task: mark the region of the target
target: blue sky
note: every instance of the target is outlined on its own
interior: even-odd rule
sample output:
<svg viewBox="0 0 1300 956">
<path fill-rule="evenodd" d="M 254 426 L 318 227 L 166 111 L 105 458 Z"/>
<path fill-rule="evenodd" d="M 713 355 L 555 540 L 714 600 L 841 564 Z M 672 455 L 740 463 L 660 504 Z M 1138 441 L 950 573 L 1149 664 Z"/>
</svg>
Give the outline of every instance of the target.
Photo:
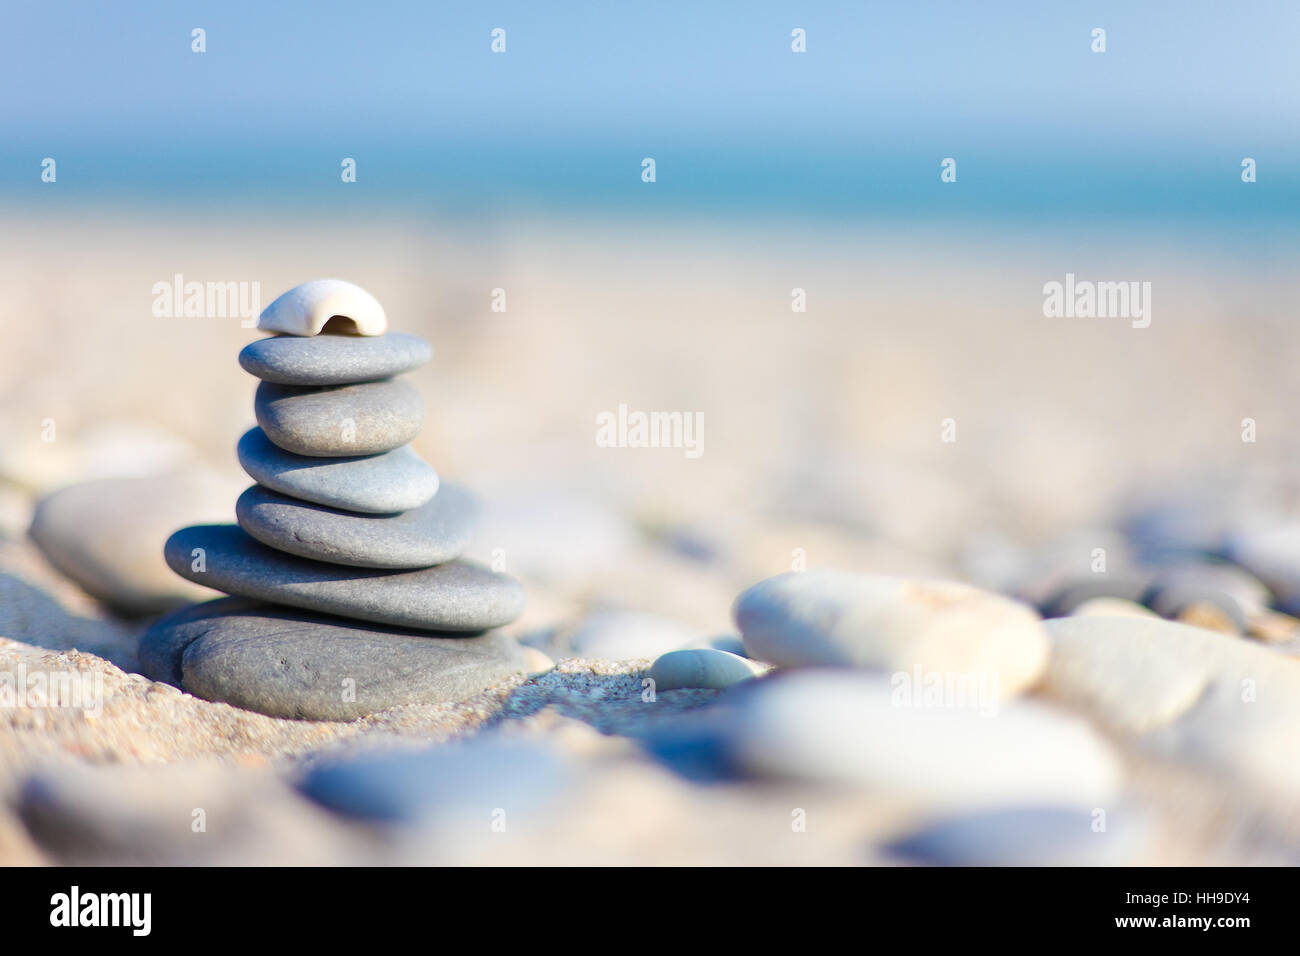
<svg viewBox="0 0 1300 956">
<path fill-rule="evenodd" d="M 306 201 L 337 187 L 340 158 L 358 159 L 358 190 L 377 203 L 526 203 L 610 207 L 644 201 L 639 160 L 652 155 L 659 165 L 655 201 L 726 210 L 979 216 L 1064 210 L 1152 217 L 1293 217 L 1300 208 L 1300 5 L 1293 2 L 708 4 L 700 3 L 173 3 L 11 3 L 0 31 L 0 198 L 38 199 L 40 158 L 57 157 L 62 199 Z M 1243 191 L 1238 168 L 1244 155 L 1259 162 L 1259 183 Z M 939 188 L 939 160 L 958 159 L 958 184 Z M 790 29 L 806 29 L 808 53 L 790 53 Z M 490 30 L 506 29 L 507 53 L 490 53 Z M 207 31 L 207 53 L 190 52 L 191 28 Z M 1107 53 L 1090 51 L 1090 31 L 1107 29 Z"/>
</svg>

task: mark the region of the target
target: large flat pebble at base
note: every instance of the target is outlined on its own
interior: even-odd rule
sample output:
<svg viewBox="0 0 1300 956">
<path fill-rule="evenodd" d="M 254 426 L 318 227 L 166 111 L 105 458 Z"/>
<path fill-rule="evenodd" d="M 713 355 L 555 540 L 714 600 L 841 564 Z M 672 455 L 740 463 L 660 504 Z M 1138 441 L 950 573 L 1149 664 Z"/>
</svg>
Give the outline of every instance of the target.
<svg viewBox="0 0 1300 956">
<path fill-rule="evenodd" d="M 246 532 L 272 548 L 314 560 L 364 568 L 425 568 L 457 558 L 467 547 L 474 528 L 475 505 L 471 496 L 461 488 L 446 484 L 429 502 L 418 508 L 395 515 L 370 515 L 358 514 L 297 500 L 256 484 L 245 491 L 236 502 L 237 521 Z"/>
<path fill-rule="evenodd" d="M 423 632 L 376 627 L 241 598 L 224 598 L 181 610 L 159 620 L 142 638 L 140 654 L 145 676 L 177 685 L 195 696 L 282 718 L 320 720 L 351 720 L 397 706 L 460 701 L 511 675 L 526 670 L 523 650 L 516 642 L 498 632 L 479 636 L 433 636 Z"/>
<path fill-rule="evenodd" d="M 197 525 L 178 530 L 167 541 L 163 552 L 169 566 L 181 576 L 225 593 L 376 623 L 438 631 L 483 631 L 512 622 L 522 613 L 525 599 L 522 585 L 514 578 L 462 560 L 413 571 L 393 571 L 347 567 L 303 559 L 266 547 L 236 525 Z"/>
<path fill-rule="evenodd" d="M 238 461 L 248 475 L 261 485 L 302 500 L 355 512 L 379 514 L 391 514 L 417 508 L 430 500 L 439 489 L 439 476 L 408 444 L 377 455 L 325 458 L 298 455 L 280 448 L 270 441 L 260 427 L 254 427 L 242 436 L 237 446 Z"/>
<path fill-rule="evenodd" d="M 273 443 L 289 452 L 310 457 L 356 456 L 382 453 L 408 443 L 417 435 L 423 422 L 423 401 L 412 385 L 399 380 L 384 380 L 352 385 L 317 387 L 280 385 L 264 382 L 257 387 L 254 400 L 254 410 L 258 423 Z"/>
<path fill-rule="evenodd" d="M 244 370 L 264 381 L 280 384 L 308 386 L 334 385 L 373 381 L 408 372 L 428 362 L 432 356 L 431 345 L 419 337 L 401 332 L 390 332 L 379 336 L 360 336 L 325 334 L 309 337 L 285 335 L 263 339 L 249 344 L 239 353 L 239 361 Z"/>
</svg>

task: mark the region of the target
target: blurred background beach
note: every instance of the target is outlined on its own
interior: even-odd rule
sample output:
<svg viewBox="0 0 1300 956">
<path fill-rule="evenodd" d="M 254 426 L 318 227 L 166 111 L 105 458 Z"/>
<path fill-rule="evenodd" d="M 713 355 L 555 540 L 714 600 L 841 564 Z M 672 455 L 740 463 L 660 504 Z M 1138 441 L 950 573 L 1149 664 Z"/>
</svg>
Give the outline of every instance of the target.
<svg viewBox="0 0 1300 956">
<path fill-rule="evenodd" d="M 1300 96 L 1295 49 L 1300 7 L 1283 3 L 825 4 L 810 10 L 777 3 L 620 5 L 235 3 L 29 4 L 8 8 L 0 35 L 0 282 L 4 283 L 0 461 L 13 525 L 25 524 L 24 502 L 61 484 L 133 468 L 118 455 L 87 470 L 84 449 L 114 433 L 149 436 L 140 447 L 178 446 L 240 487 L 233 445 L 251 423 L 254 382 L 235 357 L 257 334 L 235 318 L 154 316 L 157 282 L 258 282 L 263 304 L 302 280 L 330 276 L 356 281 L 384 303 L 392 326 L 430 339 L 435 360 L 413 376 L 427 403 L 418 449 L 442 474 L 476 487 L 495 511 L 478 548 L 503 548 L 534 598 L 530 627 L 602 606 L 667 614 L 703 635 L 730 630 L 729 604 L 741 587 L 788 569 L 797 548 L 811 565 L 956 577 L 1008 589 L 1052 542 L 1115 522 L 1143 501 L 1212 503 L 1210 522 L 1246 511 L 1285 516 L 1299 509 L 1295 304 L 1300 293 Z M 1139 330 L 1122 318 L 1045 318 L 1042 287 L 1070 273 L 1087 280 L 1151 282 L 1151 326 Z M 596 446 L 596 416 L 619 408 L 704 413 L 703 453 Z M 1086 572 L 1092 542 L 1086 535 L 1072 558 Z M 791 52 L 792 29 L 806 30 L 807 53 Z M 957 181 L 941 182 L 941 161 L 956 159 Z M 191 52 L 193 28 L 206 30 L 206 53 Z M 1242 182 L 1242 159 L 1256 160 L 1258 181 Z M 1093 28 L 1106 29 L 1106 52 L 1091 51 Z M 506 29 L 506 52 L 490 51 L 495 27 Z M 44 158 L 57 161 L 57 181 L 41 181 Z M 1257 441 L 1241 440 L 1245 418 L 1256 421 Z M 642 181 L 642 159 L 655 160 L 655 182 Z M 346 158 L 356 161 L 356 183 L 340 178 Z"/>
</svg>

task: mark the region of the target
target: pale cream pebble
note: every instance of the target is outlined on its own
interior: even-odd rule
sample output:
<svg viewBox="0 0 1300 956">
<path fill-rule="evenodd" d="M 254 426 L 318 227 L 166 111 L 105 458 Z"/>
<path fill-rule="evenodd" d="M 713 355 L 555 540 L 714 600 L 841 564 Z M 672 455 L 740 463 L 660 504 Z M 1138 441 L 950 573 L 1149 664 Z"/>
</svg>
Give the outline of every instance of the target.
<svg viewBox="0 0 1300 956">
<path fill-rule="evenodd" d="M 526 672 L 531 676 L 537 676 L 554 668 L 555 662 L 548 655 L 534 647 L 524 646 Z"/>
<path fill-rule="evenodd" d="M 870 668 L 888 672 L 995 674 L 1002 694 L 1014 695 L 1033 686 L 1041 677 L 1048 655 L 1048 641 L 1038 613 L 1026 605 L 962 583 L 853 573 L 829 568 L 786 573 L 761 581 L 740 594 L 734 604 L 734 615 L 749 657 L 784 667 Z"/>
<path fill-rule="evenodd" d="M 1300 722 L 1300 665 L 1269 648 L 1229 635 L 1168 621 L 1121 618 L 1061 618 L 1044 623 L 1052 639 L 1052 652 L 1042 686 L 1044 696 L 1079 710 L 1111 734 L 1130 739 L 1145 751 L 1193 765 L 1213 774 L 1228 774 L 1259 790 L 1290 795 L 1300 794 L 1300 736 L 1294 730 Z"/>
</svg>

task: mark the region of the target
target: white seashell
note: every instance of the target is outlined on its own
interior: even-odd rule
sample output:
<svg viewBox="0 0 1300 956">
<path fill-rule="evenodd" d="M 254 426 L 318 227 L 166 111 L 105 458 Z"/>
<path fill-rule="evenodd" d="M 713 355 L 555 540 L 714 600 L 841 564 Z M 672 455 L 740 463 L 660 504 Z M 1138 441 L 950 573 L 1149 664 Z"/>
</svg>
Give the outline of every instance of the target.
<svg viewBox="0 0 1300 956">
<path fill-rule="evenodd" d="M 387 329 L 387 319 L 383 308 L 373 296 L 355 284 L 338 279 L 321 279 L 307 282 L 292 288 L 275 299 L 260 315 L 257 326 L 261 330 L 301 336 L 319 335 L 328 321 L 336 317 L 346 320 L 351 326 L 341 330 L 365 336 L 382 335 Z"/>
</svg>

